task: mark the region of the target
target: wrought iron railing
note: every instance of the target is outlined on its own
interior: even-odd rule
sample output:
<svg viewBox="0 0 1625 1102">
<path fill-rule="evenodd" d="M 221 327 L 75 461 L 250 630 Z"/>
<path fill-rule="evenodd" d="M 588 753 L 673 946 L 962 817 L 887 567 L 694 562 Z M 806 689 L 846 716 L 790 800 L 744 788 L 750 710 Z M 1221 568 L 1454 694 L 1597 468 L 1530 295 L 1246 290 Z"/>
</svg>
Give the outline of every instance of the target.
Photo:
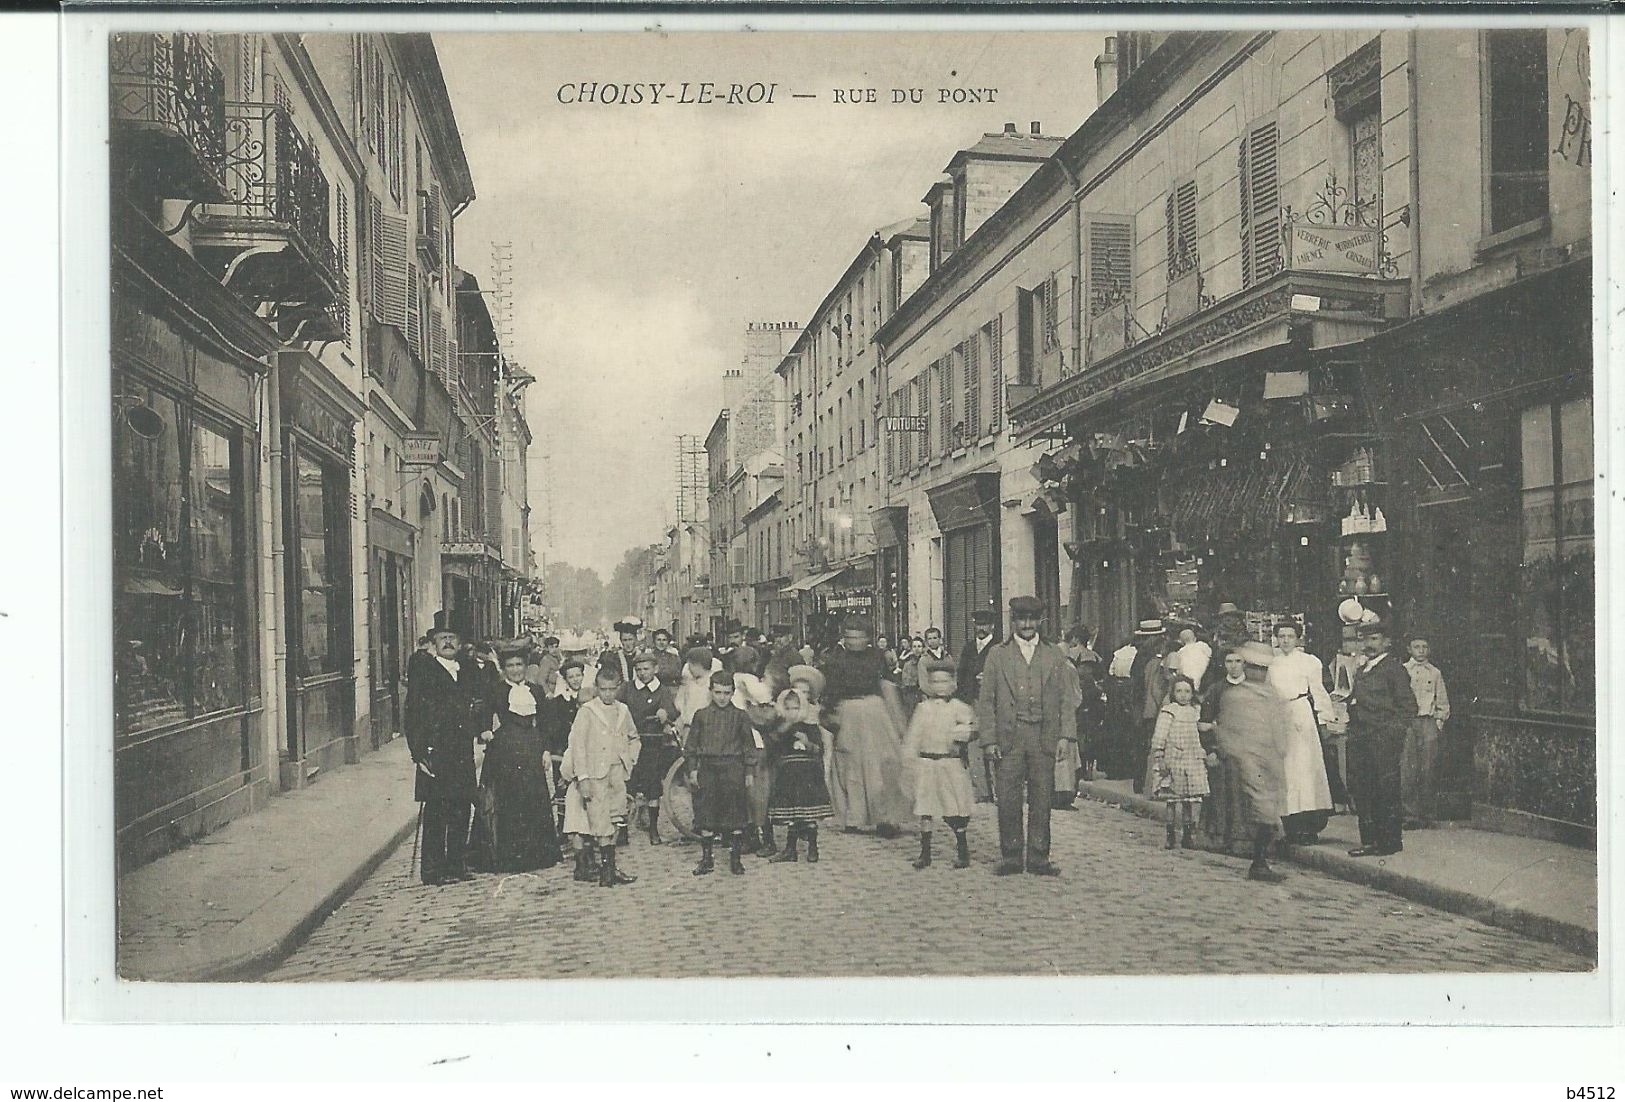
<svg viewBox="0 0 1625 1102">
<path fill-rule="evenodd" d="M 276 104 L 228 102 L 224 165 L 227 202 L 216 207 L 212 213 L 273 222 L 283 226 L 336 284 L 339 272 L 338 254 L 330 232 L 331 190 L 314 148 L 298 131 L 288 110 Z"/>
<path fill-rule="evenodd" d="M 159 129 L 179 137 L 188 146 L 200 172 L 216 193 L 223 190 L 225 159 L 224 137 L 226 110 L 223 78 L 199 34 L 169 32 L 165 33 L 123 33 L 111 35 L 109 60 L 110 112 L 115 122 Z M 171 196 L 175 198 L 214 197 L 206 196 Z"/>
</svg>

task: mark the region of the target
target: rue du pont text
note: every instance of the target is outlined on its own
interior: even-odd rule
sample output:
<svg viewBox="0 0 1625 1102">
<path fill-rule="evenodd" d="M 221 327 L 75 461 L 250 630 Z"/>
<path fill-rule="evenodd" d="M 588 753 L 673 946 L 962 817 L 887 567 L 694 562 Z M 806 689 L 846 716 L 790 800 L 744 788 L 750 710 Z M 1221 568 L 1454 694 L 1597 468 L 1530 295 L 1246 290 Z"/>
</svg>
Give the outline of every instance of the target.
<svg viewBox="0 0 1625 1102">
<path fill-rule="evenodd" d="M 765 82 L 739 83 L 698 82 L 604 82 L 584 81 L 562 83 L 556 90 L 556 100 L 563 105 L 640 106 L 717 104 L 737 106 L 774 104 L 786 99 L 824 99 L 826 94 L 793 91 L 786 96 L 777 83 Z M 995 104 L 999 89 L 967 87 L 903 88 L 850 87 L 829 89 L 827 96 L 833 103 L 842 105 L 971 104 Z"/>
</svg>

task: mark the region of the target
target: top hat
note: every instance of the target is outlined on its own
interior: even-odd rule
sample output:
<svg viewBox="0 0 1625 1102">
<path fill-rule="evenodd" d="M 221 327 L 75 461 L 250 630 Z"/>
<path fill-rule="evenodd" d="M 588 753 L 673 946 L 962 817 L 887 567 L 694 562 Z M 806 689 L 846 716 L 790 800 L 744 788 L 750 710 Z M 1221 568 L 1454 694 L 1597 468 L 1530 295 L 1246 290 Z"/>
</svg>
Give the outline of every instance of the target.
<svg viewBox="0 0 1625 1102">
<path fill-rule="evenodd" d="M 460 634 L 459 629 L 452 624 L 450 614 L 447 610 L 439 610 L 434 614 L 433 625 L 427 634 L 431 637 L 442 634 Z"/>
</svg>

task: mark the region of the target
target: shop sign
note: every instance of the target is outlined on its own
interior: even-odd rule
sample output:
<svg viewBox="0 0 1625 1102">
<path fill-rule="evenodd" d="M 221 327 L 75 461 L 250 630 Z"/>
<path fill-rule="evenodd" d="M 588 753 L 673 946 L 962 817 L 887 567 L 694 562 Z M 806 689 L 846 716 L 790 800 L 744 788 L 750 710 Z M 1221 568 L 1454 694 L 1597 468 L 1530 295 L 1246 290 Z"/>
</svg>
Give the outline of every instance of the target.
<svg viewBox="0 0 1625 1102">
<path fill-rule="evenodd" d="M 1290 223 L 1287 228 L 1288 268 L 1300 271 L 1373 275 L 1377 273 L 1380 231 L 1373 227 L 1358 225 L 1322 225 L 1306 222 Z"/>
<path fill-rule="evenodd" d="M 442 547 L 442 555 L 449 557 L 485 557 L 491 555 L 491 548 L 487 543 L 481 540 L 455 540 L 443 542 Z"/>
<path fill-rule="evenodd" d="M 309 393 L 295 408 L 294 425 L 316 441 L 332 449 L 347 461 L 351 458 L 353 447 L 352 422 L 347 417 L 337 413 Z"/>
<path fill-rule="evenodd" d="M 883 427 L 887 432 L 904 433 L 925 433 L 929 431 L 929 416 L 888 416 L 881 419 Z"/>
<path fill-rule="evenodd" d="M 432 432 L 408 432 L 402 436 L 400 454 L 402 465 L 407 468 L 427 468 L 435 466 L 442 461 L 443 453 L 443 441 L 440 435 Z"/>
<path fill-rule="evenodd" d="M 825 602 L 826 609 L 832 611 L 866 611 L 872 609 L 874 602 L 872 591 L 868 590 L 853 590 L 838 592 L 831 595 Z"/>
</svg>

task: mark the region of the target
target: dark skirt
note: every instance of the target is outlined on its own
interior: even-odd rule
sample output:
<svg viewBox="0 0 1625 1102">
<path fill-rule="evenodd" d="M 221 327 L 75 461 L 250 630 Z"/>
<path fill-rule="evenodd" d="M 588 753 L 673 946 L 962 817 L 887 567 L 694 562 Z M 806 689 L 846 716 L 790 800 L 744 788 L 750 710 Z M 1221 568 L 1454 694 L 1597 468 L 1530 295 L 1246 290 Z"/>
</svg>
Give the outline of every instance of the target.
<svg viewBox="0 0 1625 1102">
<path fill-rule="evenodd" d="M 698 766 L 699 789 L 693 793 L 695 826 L 700 832 L 727 833 L 744 830 L 748 826 L 749 812 L 745 781 L 746 767 L 743 759 L 701 760 Z"/>
<path fill-rule="evenodd" d="M 627 790 L 632 795 L 650 800 L 658 799 L 662 794 L 663 779 L 678 755 L 677 748 L 669 743 L 664 736 L 640 736 L 640 748 L 639 755 L 628 780 Z"/>
<path fill-rule="evenodd" d="M 821 756 L 799 751 L 791 751 L 782 758 L 778 765 L 768 811 L 769 822 L 779 824 L 810 822 L 831 818 L 833 813 Z"/>
<path fill-rule="evenodd" d="M 476 867 L 499 872 L 523 872 L 554 867 L 562 858 L 538 739 L 511 739 L 504 743 L 500 735 L 485 757 L 474 839 Z"/>
</svg>

